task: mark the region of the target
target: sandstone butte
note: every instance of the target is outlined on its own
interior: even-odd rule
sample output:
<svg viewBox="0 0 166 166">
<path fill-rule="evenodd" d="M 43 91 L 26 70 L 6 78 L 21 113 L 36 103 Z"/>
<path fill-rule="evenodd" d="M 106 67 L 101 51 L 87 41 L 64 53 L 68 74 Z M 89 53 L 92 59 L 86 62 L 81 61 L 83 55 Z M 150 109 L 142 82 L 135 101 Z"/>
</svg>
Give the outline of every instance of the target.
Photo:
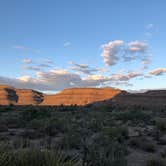
<svg viewBox="0 0 166 166">
<path fill-rule="evenodd" d="M 28 89 L 19 89 L 6 85 L 0 85 L 0 105 L 11 105 L 9 104 L 18 105 L 41 105 L 45 106 L 72 105 L 79 105 L 81 106 L 94 103 L 100 103 L 104 102 L 110 104 L 110 103 L 114 103 L 122 105 L 147 105 L 151 106 L 156 105 L 165 106 L 166 104 L 166 91 L 164 90 L 158 90 L 150 91 L 143 93 L 138 93 L 132 94 L 125 91 L 119 89 L 109 88 L 74 88 L 66 89 L 56 94 L 52 95 L 43 94 L 43 93 L 34 90 Z"/>
</svg>

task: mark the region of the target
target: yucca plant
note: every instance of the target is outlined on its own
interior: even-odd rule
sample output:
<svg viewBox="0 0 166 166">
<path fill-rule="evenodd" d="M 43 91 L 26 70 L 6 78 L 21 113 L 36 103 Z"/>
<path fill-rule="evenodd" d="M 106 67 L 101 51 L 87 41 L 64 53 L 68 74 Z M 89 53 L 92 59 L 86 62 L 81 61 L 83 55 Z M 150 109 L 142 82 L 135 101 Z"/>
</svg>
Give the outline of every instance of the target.
<svg viewBox="0 0 166 166">
<path fill-rule="evenodd" d="M 8 147 L 6 145 L 2 145 L 1 143 L 0 148 L 0 166 L 10 166 L 11 165 L 12 157 L 10 154 L 9 150 L 8 152 Z"/>
<path fill-rule="evenodd" d="M 75 158 L 70 158 L 62 153 L 58 151 L 57 152 L 52 150 L 50 151 L 43 151 L 31 149 L 29 150 L 19 150 L 15 158 L 15 161 L 14 166 L 80 166 L 80 162 Z"/>
</svg>

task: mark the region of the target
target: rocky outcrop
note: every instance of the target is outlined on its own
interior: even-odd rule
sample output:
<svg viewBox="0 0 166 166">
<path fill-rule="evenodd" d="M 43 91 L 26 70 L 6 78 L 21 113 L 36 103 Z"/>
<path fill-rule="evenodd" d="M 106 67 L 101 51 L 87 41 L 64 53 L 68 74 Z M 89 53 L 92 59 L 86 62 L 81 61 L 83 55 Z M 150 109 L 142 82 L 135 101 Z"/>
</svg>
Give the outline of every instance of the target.
<svg viewBox="0 0 166 166">
<path fill-rule="evenodd" d="M 18 100 L 17 105 L 36 105 L 40 104 L 43 100 L 43 94 L 39 92 L 33 90 L 27 89 L 18 89 L 17 88 L 16 93 L 18 97 Z"/>
<path fill-rule="evenodd" d="M 16 94 L 15 88 L 14 88 L 10 86 L 4 85 L 0 85 L 0 105 L 5 105 L 16 104 L 18 100 L 18 96 Z"/>
<path fill-rule="evenodd" d="M 40 104 L 43 105 L 84 105 L 95 102 L 106 100 L 110 99 L 117 95 L 121 93 L 122 91 L 118 89 L 108 88 L 73 88 L 69 89 L 66 89 L 59 93 L 54 95 L 45 95 L 44 97 L 44 101 Z"/>
<path fill-rule="evenodd" d="M 27 89 L 17 89 L 10 86 L 4 85 L 0 85 L 0 105 L 11 105 L 9 104 L 17 105 L 35 105 L 40 104 L 43 100 L 43 94 L 39 92 L 33 90 Z"/>
</svg>

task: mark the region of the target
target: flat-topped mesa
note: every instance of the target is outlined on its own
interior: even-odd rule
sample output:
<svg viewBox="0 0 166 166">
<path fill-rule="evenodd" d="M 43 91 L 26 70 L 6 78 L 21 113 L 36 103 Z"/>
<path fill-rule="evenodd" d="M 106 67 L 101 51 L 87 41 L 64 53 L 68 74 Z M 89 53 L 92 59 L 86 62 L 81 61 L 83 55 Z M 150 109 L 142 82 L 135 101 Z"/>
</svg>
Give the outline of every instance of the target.
<svg viewBox="0 0 166 166">
<path fill-rule="evenodd" d="M 16 104 L 18 100 L 18 96 L 16 94 L 15 88 L 14 88 L 10 86 L 4 85 L 0 85 L 0 105 L 5 105 Z"/>
<path fill-rule="evenodd" d="M 17 94 L 19 98 L 17 104 L 18 105 L 36 105 L 40 104 L 43 100 L 43 94 L 37 91 L 36 91 L 29 89 L 17 89 L 16 91 L 16 95 Z"/>
<path fill-rule="evenodd" d="M 70 89 L 66 89 L 59 93 L 54 95 L 44 95 L 44 101 L 40 104 L 43 105 L 84 105 L 99 101 L 102 101 L 110 99 L 119 94 L 122 92 L 121 90 L 112 88 L 72 88 Z"/>
</svg>

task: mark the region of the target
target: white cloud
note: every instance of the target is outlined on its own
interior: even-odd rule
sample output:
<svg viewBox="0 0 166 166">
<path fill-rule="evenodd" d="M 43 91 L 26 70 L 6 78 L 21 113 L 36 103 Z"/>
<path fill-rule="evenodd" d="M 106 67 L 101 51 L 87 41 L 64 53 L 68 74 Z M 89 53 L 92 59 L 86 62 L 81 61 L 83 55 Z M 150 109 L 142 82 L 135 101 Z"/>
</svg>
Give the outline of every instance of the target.
<svg viewBox="0 0 166 166">
<path fill-rule="evenodd" d="M 24 82 L 28 82 L 31 78 L 30 76 L 21 76 L 23 77 L 18 77 L 17 79 Z"/>
<path fill-rule="evenodd" d="M 131 71 L 133 72 L 128 72 L 128 74 L 113 74 L 111 77 L 112 80 L 117 81 L 127 81 L 133 78 L 138 77 L 144 75 L 142 73 L 138 72 L 137 72 Z"/>
<path fill-rule="evenodd" d="M 99 71 L 100 69 L 93 68 L 85 64 L 79 64 L 72 62 L 72 66 L 73 65 L 71 68 L 72 70 L 82 74 L 86 74 L 89 75 L 94 74 L 94 73 Z"/>
<path fill-rule="evenodd" d="M 105 64 L 109 66 L 115 65 L 121 60 L 125 61 L 123 62 L 128 62 L 134 60 L 139 60 L 139 61 L 146 58 L 146 60 L 149 55 L 148 50 L 148 44 L 144 42 L 140 41 L 132 41 L 128 43 L 123 42 L 125 41 L 119 40 L 113 40 L 115 41 L 111 41 L 108 43 L 103 45 L 102 48 L 103 48 L 102 52 L 102 56 L 104 59 Z"/>
<path fill-rule="evenodd" d="M 133 41 L 128 43 L 127 51 L 129 51 L 131 53 L 145 53 L 146 52 L 148 47 L 146 43 L 144 42 L 137 41 Z"/>
<path fill-rule="evenodd" d="M 22 62 L 27 64 L 31 64 L 32 63 L 32 59 L 23 59 L 23 61 Z"/>
<path fill-rule="evenodd" d="M 106 44 L 102 45 L 103 51 L 101 56 L 104 58 L 104 62 L 108 65 L 111 66 L 116 64 L 119 59 L 118 54 L 120 51 L 121 46 L 125 43 L 121 40 L 115 40 L 113 41 L 112 41 Z"/>
<path fill-rule="evenodd" d="M 158 76 L 163 74 L 166 73 L 166 68 L 159 68 L 155 69 L 149 72 L 149 74 Z"/>
<path fill-rule="evenodd" d="M 139 73 L 134 73 L 131 72 L 126 75 L 125 74 L 123 75 L 115 74 L 111 76 L 105 76 L 96 74 L 87 76 L 88 77 L 81 77 L 79 74 L 73 73 L 63 69 L 56 69 L 45 72 L 40 71 L 36 72 L 36 76 L 33 77 L 28 75 L 17 78 L 0 77 L 0 84 L 8 84 L 15 87 L 20 88 L 27 88 L 39 90 L 44 91 L 54 91 L 61 90 L 65 88 L 76 87 L 94 87 L 103 86 L 107 85 L 108 86 L 126 84 L 124 85 L 131 84 L 127 82 L 127 81 L 140 75 Z"/>
<path fill-rule="evenodd" d="M 41 69 L 40 67 L 34 66 L 24 66 L 23 68 L 27 70 L 38 71 L 42 70 Z"/>
<path fill-rule="evenodd" d="M 142 59 L 141 63 L 144 65 L 150 64 L 151 63 L 151 59 L 149 58 L 144 58 L 146 59 Z"/>
</svg>

